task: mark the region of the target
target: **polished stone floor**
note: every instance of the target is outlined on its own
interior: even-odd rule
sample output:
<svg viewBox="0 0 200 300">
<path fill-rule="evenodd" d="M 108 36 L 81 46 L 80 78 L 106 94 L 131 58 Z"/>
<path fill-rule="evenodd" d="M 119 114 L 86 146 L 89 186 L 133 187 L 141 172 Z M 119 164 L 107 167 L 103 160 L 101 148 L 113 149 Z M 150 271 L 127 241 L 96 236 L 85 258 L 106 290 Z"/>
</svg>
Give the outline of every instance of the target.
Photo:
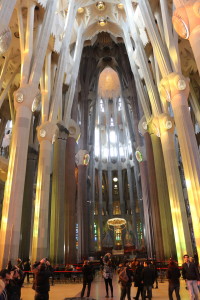
<svg viewBox="0 0 200 300">
<path fill-rule="evenodd" d="M 51 286 L 50 295 L 50 300 L 64 300 L 65 298 L 76 297 L 80 297 L 80 292 L 82 287 L 82 283 L 78 283 L 69 283 L 65 284 L 57 283 L 53 286 Z M 90 297 L 97 300 L 104 300 L 108 298 L 105 298 L 106 292 L 105 294 L 105 289 L 104 282 L 100 275 L 95 277 L 95 279 L 92 284 L 91 292 Z M 153 299 L 158 300 L 169 300 L 167 290 L 168 284 L 166 280 L 162 283 L 159 282 L 159 289 L 153 289 Z M 34 292 L 31 287 L 31 284 L 27 284 L 25 283 L 22 289 L 22 300 L 34 300 Z M 120 286 L 117 282 L 118 278 L 116 274 L 113 279 L 114 294 L 114 298 L 109 298 L 110 300 L 114 299 L 120 300 Z M 190 300 L 188 292 L 185 288 L 185 284 L 183 280 L 181 280 L 181 288 L 180 290 L 181 300 Z M 131 297 L 135 296 L 136 292 L 136 288 L 132 286 L 131 293 Z M 173 299 L 176 299 L 175 294 Z"/>
</svg>

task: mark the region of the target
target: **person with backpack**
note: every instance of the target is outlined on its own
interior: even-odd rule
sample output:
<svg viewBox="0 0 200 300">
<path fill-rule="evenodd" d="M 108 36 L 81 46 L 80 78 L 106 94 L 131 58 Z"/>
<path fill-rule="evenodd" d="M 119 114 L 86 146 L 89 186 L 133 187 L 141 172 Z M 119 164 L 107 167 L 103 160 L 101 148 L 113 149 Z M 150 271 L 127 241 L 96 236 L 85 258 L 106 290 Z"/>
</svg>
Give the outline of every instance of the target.
<svg viewBox="0 0 200 300">
<path fill-rule="evenodd" d="M 123 300 L 127 297 L 128 300 L 131 300 L 131 295 L 130 295 L 132 283 L 133 276 L 133 272 L 131 268 L 129 268 L 128 263 L 128 261 L 125 261 L 120 267 L 118 270 L 119 278 L 119 282 L 121 285 L 121 293 L 120 300 Z"/>
</svg>

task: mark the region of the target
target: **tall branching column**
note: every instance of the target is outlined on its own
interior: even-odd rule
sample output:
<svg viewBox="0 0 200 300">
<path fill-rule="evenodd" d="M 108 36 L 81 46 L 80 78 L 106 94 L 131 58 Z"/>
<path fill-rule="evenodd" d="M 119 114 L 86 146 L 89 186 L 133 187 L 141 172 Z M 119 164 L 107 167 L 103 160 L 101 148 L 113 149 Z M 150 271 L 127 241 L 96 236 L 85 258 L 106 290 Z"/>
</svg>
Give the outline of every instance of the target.
<svg viewBox="0 0 200 300">
<path fill-rule="evenodd" d="M 53 171 L 52 186 L 51 209 L 50 234 L 50 256 L 51 262 L 54 262 L 56 264 L 62 264 L 65 262 L 64 253 L 64 233 L 65 225 L 64 227 L 65 219 L 65 184 L 66 180 L 65 175 L 65 156 L 67 136 L 67 130 L 62 125 L 59 129 L 59 134 L 54 144 L 53 163 Z"/>
<path fill-rule="evenodd" d="M 54 0 L 49 0 L 46 9 L 40 34 L 40 38 L 37 47 L 37 54 L 32 58 L 33 50 L 33 37 L 34 11 L 35 3 L 31 1 L 28 3 L 27 14 L 26 39 L 22 18 L 22 8 L 19 7 L 18 12 L 20 39 L 21 56 L 22 60 L 21 73 L 21 81 L 20 86 L 15 95 L 16 118 L 12 140 L 12 145 L 8 171 L 7 185 L 5 191 L 3 209 L 3 215 L 1 229 L 0 245 L 2 250 L 0 257 L 0 267 L 4 267 L 8 260 L 17 257 L 19 248 L 21 219 L 23 196 L 25 178 L 26 164 L 30 126 L 32 114 L 31 110 L 33 102 L 38 93 L 38 86 L 43 64 L 51 29 L 49 25 L 49 19 L 52 18 L 55 11 L 56 1 Z"/>
<path fill-rule="evenodd" d="M 38 169 L 35 204 L 34 221 L 33 229 L 32 250 L 32 257 L 33 261 L 39 260 L 43 257 L 47 257 L 49 254 L 49 214 L 50 192 L 50 179 L 51 169 L 52 149 L 52 143 L 55 138 L 57 127 L 54 123 L 44 122 L 38 129 L 38 140 L 40 144 L 40 149 Z"/>
<path fill-rule="evenodd" d="M 69 136 L 67 140 L 66 146 L 65 163 L 65 175 L 66 179 L 65 186 L 65 263 L 71 263 L 76 262 L 76 224 L 77 220 L 76 209 L 76 197 L 77 185 L 75 175 L 75 159 L 76 141 L 79 137 L 80 131 L 79 127 L 74 120 L 70 119 L 69 125 L 68 129 L 69 131 Z M 77 206 L 77 210 L 79 209 Z"/>
<path fill-rule="evenodd" d="M 5 188 L 2 215 L 0 242 L 1 251 L 0 256 L 0 264 L 1 268 L 6 266 L 8 260 L 16 259 L 18 256 L 20 237 L 21 220 L 22 210 L 23 196 L 25 177 L 26 168 L 29 134 L 32 113 L 31 108 L 34 98 L 38 92 L 38 90 L 28 86 L 25 88 L 20 88 L 15 95 L 15 100 L 16 118 L 12 138 L 12 145 L 10 155 L 7 179 Z"/>
<path fill-rule="evenodd" d="M 79 150 L 77 154 L 76 155 L 76 161 L 78 168 L 78 185 L 77 204 L 77 208 L 78 230 L 78 261 L 80 261 L 88 256 L 87 249 L 88 251 L 88 238 L 87 221 L 86 217 L 87 213 L 87 168 L 88 160 L 88 151 L 84 150 Z"/>
<path fill-rule="evenodd" d="M 155 128 L 152 120 L 148 125 L 148 131 L 151 137 L 154 156 L 154 160 L 156 173 L 156 178 L 158 194 L 159 204 L 161 219 L 161 224 L 163 237 L 164 253 L 166 260 L 170 257 L 176 257 L 176 248 L 173 227 L 172 222 L 172 218 L 170 205 L 168 187 L 166 173 L 165 165 L 162 148 L 161 142 L 159 137 L 155 133 Z M 171 176 L 171 174 L 168 175 Z"/>
<path fill-rule="evenodd" d="M 145 142 L 147 160 L 148 172 L 149 187 L 150 191 L 151 206 L 152 214 L 152 218 L 154 229 L 154 237 L 156 256 L 157 259 L 162 260 L 164 259 L 164 253 L 163 242 L 162 229 L 161 222 L 160 209 L 159 204 L 157 187 L 156 176 L 154 161 L 153 149 L 150 136 L 149 133 L 144 130 L 142 125 L 143 124 L 139 123 L 139 132 L 143 134 Z"/>
<path fill-rule="evenodd" d="M 186 183 L 188 194 L 193 226 L 197 250 L 200 255 L 200 213 L 198 208 L 200 200 L 200 158 L 198 150 L 196 138 L 195 138 L 193 126 L 189 112 L 187 100 L 189 92 L 189 84 L 187 80 L 181 74 L 172 73 L 162 80 L 160 84 L 160 92 L 161 96 L 166 100 L 170 101 L 174 112 L 174 117 L 179 139 L 179 141 L 184 169 Z"/>
</svg>

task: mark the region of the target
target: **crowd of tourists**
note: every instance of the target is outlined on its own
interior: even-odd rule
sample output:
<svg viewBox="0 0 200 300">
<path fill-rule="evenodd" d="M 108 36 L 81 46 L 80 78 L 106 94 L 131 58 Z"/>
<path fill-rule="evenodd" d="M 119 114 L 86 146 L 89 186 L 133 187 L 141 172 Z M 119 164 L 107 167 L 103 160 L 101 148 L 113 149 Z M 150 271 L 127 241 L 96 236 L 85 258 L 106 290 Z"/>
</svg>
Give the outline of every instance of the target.
<svg viewBox="0 0 200 300">
<path fill-rule="evenodd" d="M 133 285 L 137 288 L 136 295 L 132 298 L 139 300 L 152 299 L 152 288 L 158 288 L 158 272 L 155 262 L 146 260 L 144 261 L 136 259 L 132 262 L 125 260 L 117 266 L 112 259 L 112 255 L 108 252 L 101 260 L 101 273 L 105 283 L 105 298 L 113 298 L 115 293 L 113 289 L 112 281 L 114 273 L 118 273 L 118 283 L 120 284 L 121 290 L 120 300 L 131 299 L 131 286 Z M 40 261 L 35 263 L 31 266 L 29 258 L 24 262 L 20 259 L 17 260 L 16 265 L 13 266 L 9 260 L 7 268 L 0 271 L 0 300 L 21 300 L 21 289 L 24 283 L 25 277 L 29 283 L 29 272 L 33 272 L 33 285 L 32 287 L 35 291 L 35 300 L 48 300 L 50 288 L 49 278 L 53 276 L 54 270 L 47 258 L 44 258 Z M 190 300 L 199 300 L 200 275 L 198 265 L 190 259 L 187 253 L 184 257 L 184 262 L 180 272 L 180 270 L 176 262 L 172 259 L 170 259 L 166 274 L 169 283 L 168 288 L 168 292 L 169 300 L 173 300 L 173 293 L 175 293 L 177 300 L 181 300 L 180 293 L 180 277 L 182 276 L 186 283 L 186 288 L 189 292 Z M 84 297 L 85 291 L 87 297 L 90 297 L 91 284 L 94 278 L 94 269 L 92 263 L 86 259 L 81 267 L 79 266 L 80 271 L 82 272 L 83 282 L 80 298 Z M 71 266 L 67 265 L 65 270 L 69 270 Z"/>
</svg>

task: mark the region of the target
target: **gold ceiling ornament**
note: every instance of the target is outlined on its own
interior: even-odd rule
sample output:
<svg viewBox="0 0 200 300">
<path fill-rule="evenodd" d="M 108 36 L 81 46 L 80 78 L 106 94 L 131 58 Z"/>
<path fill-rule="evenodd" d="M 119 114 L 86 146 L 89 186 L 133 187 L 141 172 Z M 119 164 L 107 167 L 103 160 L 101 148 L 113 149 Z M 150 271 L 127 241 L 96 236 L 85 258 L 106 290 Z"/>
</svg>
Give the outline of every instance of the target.
<svg viewBox="0 0 200 300">
<path fill-rule="evenodd" d="M 120 97 L 121 90 L 119 78 L 117 72 L 115 71 L 111 68 L 110 67 L 106 67 L 101 73 L 99 78 L 98 89 L 98 94 L 100 98 L 105 99 L 115 99 Z"/>
<path fill-rule="evenodd" d="M 106 5 L 105 4 L 103 1 L 98 1 L 96 4 L 97 9 L 100 11 L 101 11 L 105 10 Z"/>
<path fill-rule="evenodd" d="M 109 228 L 109 229 L 113 229 L 113 226 L 115 231 L 118 229 L 119 229 L 123 230 L 126 226 L 126 220 L 122 218 L 111 218 L 113 219 L 108 219 L 107 224 Z"/>
<path fill-rule="evenodd" d="M 124 9 L 124 5 L 121 3 L 120 2 L 117 6 L 119 10 L 123 10 Z"/>
<path fill-rule="evenodd" d="M 104 27 L 105 26 L 107 22 L 104 18 L 100 18 L 98 22 L 101 27 Z"/>
<path fill-rule="evenodd" d="M 77 11 L 80 15 L 81 14 L 84 12 L 84 8 L 83 7 L 79 7 Z"/>
</svg>

